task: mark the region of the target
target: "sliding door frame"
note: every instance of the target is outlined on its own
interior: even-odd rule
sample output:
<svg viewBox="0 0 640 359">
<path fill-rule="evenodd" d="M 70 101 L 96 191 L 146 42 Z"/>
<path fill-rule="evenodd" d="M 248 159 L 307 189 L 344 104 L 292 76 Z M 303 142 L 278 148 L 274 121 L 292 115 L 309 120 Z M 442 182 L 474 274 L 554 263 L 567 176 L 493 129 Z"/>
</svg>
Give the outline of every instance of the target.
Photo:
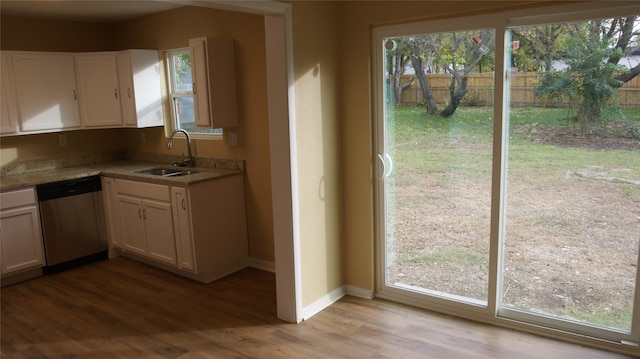
<svg viewBox="0 0 640 359">
<path fill-rule="evenodd" d="M 507 119 L 509 108 L 508 71 L 506 67 L 508 56 L 505 50 L 510 47 L 507 29 L 514 26 L 538 25 L 548 23 L 587 20 L 591 18 L 606 18 L 630 14 L 640 14 L 640 5 L 627 2 L 614 3 L 606 2 L 556 6 L 469 17 L 376 27 L 372 29 L 372 69 L 373 137 L 375 225 L 376 297 L 401 302 L 423 308 L 501 326 L 634 355 L 640 354 L 640 305 L 634 306 L 631 333 L 627 334 L 589 326 L 585 331 L 584 326 L 554 318 L 535 315 L 518 310 L 501 307 L 503 246 L 507 143 Z M 488 299 L 486 304 L 459 300 L 452 296 L 430 296 L 393 287 L 386 285 L 386 262 L 385 164 L 385 124 L 384 120 L 386 103 L 382 78 L 384 71 L 384 38 L 419 34 L 452 32 L 483 28 L 495 28 L 495 100 L 494 105 L 491 212 L 489 259 Z M 640 300 L 640 270 L 636 270 L 635 302 Z M 561 329 L 545 327 L 559 322 L 563 324 Z"/>
</svg>

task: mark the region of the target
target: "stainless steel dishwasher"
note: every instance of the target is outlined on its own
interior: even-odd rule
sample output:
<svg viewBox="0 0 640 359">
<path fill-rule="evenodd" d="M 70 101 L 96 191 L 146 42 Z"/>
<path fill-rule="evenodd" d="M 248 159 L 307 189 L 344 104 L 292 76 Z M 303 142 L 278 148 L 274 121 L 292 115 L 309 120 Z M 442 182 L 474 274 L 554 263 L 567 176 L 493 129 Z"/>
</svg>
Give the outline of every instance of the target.
<svg viewBox="0 0 640 359">
<path fill-rule="evenodd" d="M 43 236 L 46 260 L 46 267 L 42 269 L 46 275 L 64 270 L 96 260 L 106 258 L 108 249 L 100 180 L 98 175 L 76 179 L 49 183 L 36 186 Z"/>
</svg>

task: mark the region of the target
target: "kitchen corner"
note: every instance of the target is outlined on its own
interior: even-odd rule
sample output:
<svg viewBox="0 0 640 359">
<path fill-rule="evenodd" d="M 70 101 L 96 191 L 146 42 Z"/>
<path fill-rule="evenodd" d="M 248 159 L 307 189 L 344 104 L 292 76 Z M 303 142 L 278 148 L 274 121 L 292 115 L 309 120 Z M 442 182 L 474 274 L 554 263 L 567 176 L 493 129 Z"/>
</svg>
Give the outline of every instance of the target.
<svg viewBox="0 0 640 359">
<path fill-rule="evenodd" d="M 139 153 L 109 153 L 1 167 L 0 184 L 2 203 L 2 222 L 11 235 L 3 239 L 4 259 L 12 251 L 12 263 L 3 263 L 2 284 L 6 285 L 74 267 L 93 260 L 123 256 L 202 282 L 207 283 L 248 266 L 248 246 L 244 186 L 244 161 L 198 157 L 194 159 L 195 167 L 173 167 L 176 156 Z M 52 250 L 59 252 L 64 250 L 62 263 L 54 263 Z M 154 174 L 149 168 L 170 171 L 173 175 Z M 97 247 L 88 252 L 81 247 Z"/>
</svg>

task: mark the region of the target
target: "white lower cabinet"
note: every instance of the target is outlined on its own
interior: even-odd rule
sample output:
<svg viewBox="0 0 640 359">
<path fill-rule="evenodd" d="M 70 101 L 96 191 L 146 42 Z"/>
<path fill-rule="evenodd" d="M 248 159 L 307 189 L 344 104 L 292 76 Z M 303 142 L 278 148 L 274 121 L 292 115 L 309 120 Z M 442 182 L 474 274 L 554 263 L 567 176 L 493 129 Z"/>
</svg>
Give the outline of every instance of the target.
<svg viewBox="0 0 640 359">
<path fill-rule="evenodd" d="M 174 224 L 178 262 L 178 267 L 187 271 L 197 273 L 196 269 L 195 258 L 191 228 L 191 219 L 190 208 L 187 188 L 172 187 L 171 192 L 173 206 Z"/>
<path fill-rule="evenodd" d="M 103 179 L 103 194 L 105 201 L 105 209 L 111 251 L 136 259 L 140 259 L 146 262 L 199 281 L 207 283 L 246 267 L 248 263 L 248 243 L 246 221 L 243 175 L 236 175 L 190 184 L 186 187 L 165 185 L 105 177 Z"/>
<path fill-rule="evenodd" d="M 124 250 L 141 255 L 166 264 L 176 265 L 176 253 L 169 190 L 169 186 L 141 182 L 116 179 L 116 186 L 117 191 L 116 200 Z"/>
<path fill-rule="evenodd" d="M 117 223 L 119 214 L 118 209 L 115 184 L 115 179 L 110 177 L 103 177 L 101 179 L 105 220 L 109 245 L 111 249 L 115 248 L 122 249 L 123 247 L 122 237 Z"/>
<path fill-rule="evenodd" d="M 0 266 L 4 285 L 6 275 L 17 273 L 29 270 L 41 268 L 45 263 L 43 251 L 43 244 L 39 216 L 34 187 L 1 193 L 0 198 Z"/>
</svg>

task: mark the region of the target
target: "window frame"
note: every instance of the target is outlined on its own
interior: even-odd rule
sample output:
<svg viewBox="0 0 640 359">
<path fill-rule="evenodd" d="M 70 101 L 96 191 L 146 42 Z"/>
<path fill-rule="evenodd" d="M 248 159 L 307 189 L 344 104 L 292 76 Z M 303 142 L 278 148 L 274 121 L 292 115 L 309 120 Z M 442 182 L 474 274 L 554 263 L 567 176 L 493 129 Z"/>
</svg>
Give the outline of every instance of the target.
<svg viewBox="0 0 640 359">
<path fill-rule="evenodd" d="M 169 103 L 171 120 L 168 124 L 170 128 L 170 132 L 181 128 L 176 111 L 175 100 L 178 98 L 193 98 L 194 112 L 197 100 L 192 85 L 191 90 L 185 91 L 179 91 L 174 81 L 175 77 L 175 70 L 172 60 L 174 56 L 187 53 L 191 55 L 190 47 L 184 47 L 165 51 L 165 58 L 167 82 L 167 96 Z M 190 137 L 193 139 L 218 140 L 223 140 L 223 129 L 203 129 L 203 132 L 194 132 L 195 131 L 184 129 L 189 132 Z M 214 131 L 216 132 L 204 132 L 205 131 Z"/>
</svg>

